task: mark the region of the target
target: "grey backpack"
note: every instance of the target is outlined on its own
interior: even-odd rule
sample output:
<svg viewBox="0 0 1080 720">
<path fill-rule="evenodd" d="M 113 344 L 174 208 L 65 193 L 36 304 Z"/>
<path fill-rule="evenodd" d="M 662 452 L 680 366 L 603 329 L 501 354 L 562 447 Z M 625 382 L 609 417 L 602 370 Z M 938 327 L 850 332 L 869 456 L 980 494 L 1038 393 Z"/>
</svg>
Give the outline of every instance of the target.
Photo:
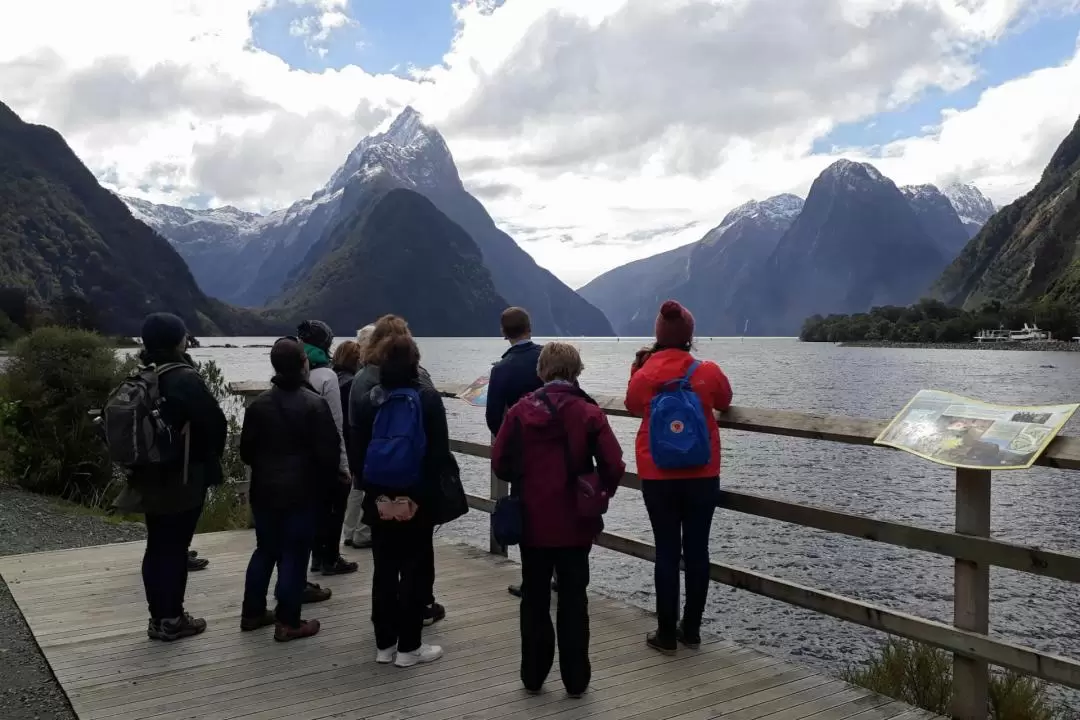
<svg viewBox="0 0 1080 720">
<path fill-rule="evenodd" d="M 159 379 L 170 371 L 188 366 L 182 363 L 141 366 L 112 391 L 102 411 L 102 420 L 109 456 L 113 463 L 128 471 L 149 466 L 173 463 L 183 458 L 184 442 L 179 433 L 163 419 L 161 412 L 164 401 L 160 392 Z"/>
</svg>

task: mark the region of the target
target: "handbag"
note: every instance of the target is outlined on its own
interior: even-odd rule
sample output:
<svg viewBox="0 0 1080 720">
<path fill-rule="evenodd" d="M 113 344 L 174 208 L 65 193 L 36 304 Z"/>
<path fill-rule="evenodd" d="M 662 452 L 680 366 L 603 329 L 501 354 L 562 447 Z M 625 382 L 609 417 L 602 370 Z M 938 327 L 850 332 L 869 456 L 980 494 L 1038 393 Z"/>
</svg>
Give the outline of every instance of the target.
<svg viewBox="0 0 1080 720">
<path fill-rule="evenodd" d="M 568 434 L 556 407 L 544 391 L 540 391 L 535 394 L 544 402 L 550 413 L 562 424 L 562 443 L 568 481 L 573 492 L 577 517 L 585 519 L 600 519 L 609 509 L 610 495 L 603 485 L 592 461 L 594 441 L 592 436 L 588 437 L 589 455 L 589 469 L 581 474 L 575 469 Z"/>
<path fill-rule="evenodd" d="M 460 472 L 454 459 L 451 455 L 447 465 L 440 474 L 438 488 L 438 493 L 433 520 L 436 525 L 442 525 L 458 519 L 468 513 L 469 509 L 468 501 L 460 477 Z"/>
<path fill-rule="evenodd" d="M 512 485 L 510 495 L 499 499 L 496 504 L 491 517 L 491 529 L 496 541 L 504 548 L 522 543 L 524 533 L 523 510 L 520 496 L 515 486 Z"/>
</svg>

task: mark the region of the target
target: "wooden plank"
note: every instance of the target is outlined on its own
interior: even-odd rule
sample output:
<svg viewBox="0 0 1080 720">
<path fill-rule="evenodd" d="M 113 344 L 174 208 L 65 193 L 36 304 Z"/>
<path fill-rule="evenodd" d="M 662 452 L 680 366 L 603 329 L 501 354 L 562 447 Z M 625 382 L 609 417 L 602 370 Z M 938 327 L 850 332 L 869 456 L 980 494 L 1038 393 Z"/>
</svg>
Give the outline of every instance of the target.
<svg viewBox="0 0 1080 720">
<path fill-rule="evenodd" d="M 954 573 L 954 626 L 983 635 L 989 633 L 989 566 L 968 560 L 956 559 Z M 991 527 L 991 472 L 986 470 L 956 469 L 955 512 L 956 532 L 981 537 L 989 537 Z M 988 713 L 989 691 L 989 668 L 985 659 L 969 657 L 956 653 L 953 660 L 952 715 L 955 720 L 985 720 Z"/>
<path fill-rule="evenodd" d="M 678 720 L 706 720 L 722 716 L 726 720 L 758 720 L 788 709 L 850 690 L 847 684 L 838 680 L 829 680 L 818 677 L 812 677 L 804 680 L 733 701 L 727 701 L 678 716 Z"/>
</svg>

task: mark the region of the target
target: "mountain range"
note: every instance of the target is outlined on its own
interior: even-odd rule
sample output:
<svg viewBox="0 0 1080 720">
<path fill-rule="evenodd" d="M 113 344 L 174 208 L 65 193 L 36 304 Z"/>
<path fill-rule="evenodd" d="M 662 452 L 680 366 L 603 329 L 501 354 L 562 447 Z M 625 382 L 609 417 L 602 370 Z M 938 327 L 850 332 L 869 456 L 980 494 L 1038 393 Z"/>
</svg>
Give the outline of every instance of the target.
<svg viewBox="0 0 1080 720">
<path fill-rule="evenodd" d="M 605 311 L 619 335 L 646 335 L 651 333 L 657 307 L 664 299 L 675 298 L 693 309 L 700 335 L 789 335 L 797 333 L 804 319 L 812 314 L 861 312 L 875 305 L 912 303 L 928 290 L 947 263 L 963 249 L 971 234 L 970 225 L 992 212 L 992 204 L 975 186 L 951 185 L 944 192 L 932 185 L 898 187 L 870 164 L 841 160 L 826 168 L 814 182 L 805 201 L 793 195 L 782 195 L 736 207 L 698 242 L 628 264 L 605 273 L 579 290 L 581 295 Z"/>
<path fill-rule="evenodd" d="M 203 294 L 183 259 L 166 240 L 132 216 L 123 202 L 100 185 L 56 130 L 25 122 L 5 104 L 0 103 L 0 288 L 20 291 L 46 306 L 71 297 L 89 302 L 103 331 L 120 335 L 138 335 L 145 313 L 168 310 L 183 317 L 192 333 L 245 335 L 271 332 L 270 323 L 254 313 L 238 310 Z"/>
<path fill-rule="evenodd" d="M 286 308 L 297 296 L 290 288 L 304 284 L 303 274 L 318 265 L 318 254 L 328 249 L 327 237 L 348 237 L 337 226 L 358 215 L 356 200 L 372 193 L 382 195 L 392 189 L 403 189 L 426 198 L 437 211 L 462 229 L 473 240 L 501 302 L 525 307 L 532 315 L 535 332 L 540 335 L 611 335 L 611 327 L 605 315 L 540 266 L 510 236 L 500 230 L 482 205 L 465 189 L 445 139 L 410 106 L 401 112 L 384 132 L 363 138 L 325 185 L 308 198 L 264 216 L 227 207 L 197 211 L 124 197 L 134 214 L 165 236 L 188 262 L 203 291 L 229 302 L 254 307 Z M 325 275 L 343 284 L 327 291 L 354 297 L 364 296 L 365 305 L 387 308 L 386 297 L 367 297 L 375 285 L 363 285 L 335 272 Z M 415 299 L 448 305 L 450 298 L 429 294 L 429 285 L 418 282 L 415 265 L 401 265 L 403 277 L 396 279 L 411 285 Z M 480 335 L 497 332 L 497 315 L 489 324 Z M 358 312 L 350 321 L 361 324 L 371 319 Z M 409 311 L 399 305 L 397 312 L 414 318 L 416 304 Z M 431 259 L 416 255 L 413 262 L 423 264 Z M 487 296 L 487 287 L 475 289 L 478 296 Z M 391 237 L 384 249 L 397 251 Z M 437 334 L 456 334 L 450 327 Z"/>
</svg>

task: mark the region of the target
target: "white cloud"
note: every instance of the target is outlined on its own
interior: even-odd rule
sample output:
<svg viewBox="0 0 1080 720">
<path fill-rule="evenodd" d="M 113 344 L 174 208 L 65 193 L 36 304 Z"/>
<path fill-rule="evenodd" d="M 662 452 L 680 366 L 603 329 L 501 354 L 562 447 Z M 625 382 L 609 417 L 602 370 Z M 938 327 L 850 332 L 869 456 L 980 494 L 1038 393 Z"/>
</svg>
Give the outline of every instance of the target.
<svg viewBox="0 0 1080 720">
<path fill-rule="evenodd" d="M 443 129 L 465 178 L 500 222 L 540 261 L 575 286 L 608 267 L 696 238 L 742 200 L 802 190 L 834 156 L 813 156 L 812 145 L 840 123 L 861 121 L 911 102 L 929 89 L 962 87 L 979 74 L 973 54 L 1037 13 L 1076 10 L 1077 0 L 638 0 L 456 0 L 459 32 L 441 65 L 416 70 L 411 78 L 372 74 L 354 66 L 314 73 L 292 69 L 280 58 L 253 47 L 252 21 L 282 6 L 299 6 L 303 14 L 291 30 L 320 53 L 337 30 L 351 24 L 347 0 L 101 0 L 39 0 L 6 8 L 0 28 L 0 97 L 27 119 L 55 126 L 90 166 L 121 189 L 165 201 L 203 194 L 242 207 L 278 207 L 306 195 L 325 181 L 356 142 L 406 103 L 414 104 Z M 937 127 L 879 148 L 846 153 L 870 158 L 899 182 L 960 179 L 981 183 L 1000 203 L 1027 189 L 1080 110 L 1080 58 L 991 89 L 971 109 L 947 114 Z"/>
</svg>

